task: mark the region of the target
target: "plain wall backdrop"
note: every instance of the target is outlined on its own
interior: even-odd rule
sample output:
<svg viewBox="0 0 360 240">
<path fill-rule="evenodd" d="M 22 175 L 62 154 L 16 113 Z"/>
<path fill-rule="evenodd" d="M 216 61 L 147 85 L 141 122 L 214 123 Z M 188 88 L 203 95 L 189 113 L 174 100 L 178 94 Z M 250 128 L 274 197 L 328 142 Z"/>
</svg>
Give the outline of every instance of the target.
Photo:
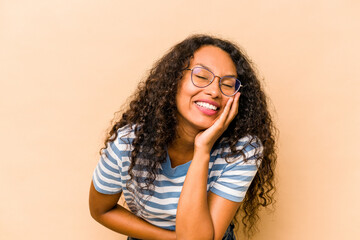
<svg viewBox="0 0 360 240">
<path fill-rule="evenodd" d="M 260 233 L 255 236 L 255 240 L 276 240 L 355 239 L 360 236 L 359 206 L 360 158 L 359 150 L 360 128 L 360 46 L 360 2 L 347 0 L 241 1 L 237 0 L 209 1 L 176 1 L 64 0 L 0 0 L 0 147 L 1 151 L 0 170 L 0 239 L 88 239 L 126 239 L 95 222 L 90 216 L 88 209 L 88 192 L 92 174 L 99 158 L 99 151 L 113 115 L 131 94 L 155 61 L 176 43 L 193 33 L 209 33 L 235 41 L 244 49 L 253 61 L 263 82 L 264 88 L 270 98 L 275 121 L 280 131 L 277 176 L 277 203 L 275 213 L 261 211 Z"/>
</svg>

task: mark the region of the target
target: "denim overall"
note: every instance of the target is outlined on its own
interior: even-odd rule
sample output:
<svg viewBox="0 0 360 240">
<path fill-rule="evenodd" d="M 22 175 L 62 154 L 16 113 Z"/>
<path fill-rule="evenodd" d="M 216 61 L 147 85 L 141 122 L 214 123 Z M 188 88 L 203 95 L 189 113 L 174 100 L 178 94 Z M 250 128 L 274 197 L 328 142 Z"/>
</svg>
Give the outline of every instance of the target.
<svg viewBox="0 0 360 240">
<path fill-rule="evenodd" d="M 222 239 L 223 240 L 236 240 L 234 232 L 234 225 L 231 223 L 227 229 Z M 128 237 L 127 240 L 142 240 L 140 239 L 130 237 Z"/>
</svg>

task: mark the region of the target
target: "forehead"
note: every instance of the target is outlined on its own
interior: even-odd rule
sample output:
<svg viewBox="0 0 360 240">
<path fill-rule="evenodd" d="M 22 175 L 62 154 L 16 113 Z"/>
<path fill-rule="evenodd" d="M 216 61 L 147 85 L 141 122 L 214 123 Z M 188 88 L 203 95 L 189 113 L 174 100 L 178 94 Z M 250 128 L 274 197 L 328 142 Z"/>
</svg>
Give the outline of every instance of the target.
<svg viewBox="0 0 360 240">
<path fill-rule="evenodd" d="M 229 54 L 223 50 L 217 47 L 213 46 L 204 46 L 195 51 L 195 52 L 193 57 L 190 62 L 190 66 L 193 67 L 200 64 L 205 66 L 211 70 L 214 71 L 215 74 L 220 75 L 236 75 L 236 68 Z"/>
</svg>

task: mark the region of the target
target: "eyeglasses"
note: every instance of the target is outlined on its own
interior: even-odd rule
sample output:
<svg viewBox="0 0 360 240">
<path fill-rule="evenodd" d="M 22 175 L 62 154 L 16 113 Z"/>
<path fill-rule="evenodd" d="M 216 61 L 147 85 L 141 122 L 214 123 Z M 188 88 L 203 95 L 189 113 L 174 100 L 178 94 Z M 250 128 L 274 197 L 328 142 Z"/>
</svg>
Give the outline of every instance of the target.
<svg viewBox="0 0 360 240">
<path fill-rule="evenodd" d="M 187 68 L 186 70 L 190 70 L 191 72 L 191 80 L 192 82 L 195 86 L 200 88 L 204 88 L 208 86 L 214 81 L 215 77 L 219 77 L 219 87 L 221 92 L 226 96 L 232 96 L 236 94 L 242 86 L 240 80 L 232 76 L 227 76 L 221 77 L 217 76 L 209 70 L 203 67 L 195 67 L 191 69 Z"/>
</svg>

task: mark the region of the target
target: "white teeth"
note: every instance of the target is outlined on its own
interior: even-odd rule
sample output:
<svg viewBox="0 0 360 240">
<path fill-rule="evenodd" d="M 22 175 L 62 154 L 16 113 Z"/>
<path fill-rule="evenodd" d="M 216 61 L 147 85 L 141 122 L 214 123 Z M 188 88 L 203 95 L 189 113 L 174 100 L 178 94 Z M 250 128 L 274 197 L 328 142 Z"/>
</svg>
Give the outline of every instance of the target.
<svg viewBox="0 0 360 240">
<path fill-rule="evenodd" d="M 203 102 L 195 102 L 196 104 L 202 107 L 212 110 L 217 110 L 217 107 L 211 104 Z"/>
</svg>

